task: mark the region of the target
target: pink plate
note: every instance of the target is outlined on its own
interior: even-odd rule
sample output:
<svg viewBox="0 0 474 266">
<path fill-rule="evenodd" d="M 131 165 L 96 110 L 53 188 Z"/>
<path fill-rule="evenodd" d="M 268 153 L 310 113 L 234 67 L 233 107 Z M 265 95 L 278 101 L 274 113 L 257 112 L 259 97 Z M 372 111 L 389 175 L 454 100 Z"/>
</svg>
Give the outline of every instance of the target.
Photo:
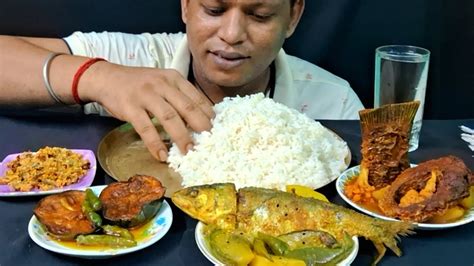
<svg viewBox="0 0 474 266">
<path fill-rule="evenodd" d="M 90 168 L 86 174 L 76 183 L 56 189 L 44 191 L 41 191 L 36 189 L 28 192 L 14 191 L 10 186 L 6 185 L 0 185 L 0 197 L 9 197 L 26 196 L 45 195 L 57 193 L 69 190 L 81 189 L 82 188 L 89 187 L 92 183 L 94 179 L 96 171 L 96 158 L 93 151 L 89 150 L 79 149 L 70 149 L 74 152 L 82 155 L 84 159 L 88 160 L 90 163 Z M 15 159 L 22 153 L 17 153 L 8 155 L 0 164 L 0 178 L 4 176 L 7 170 L 7 163 Z"/>
</svg>

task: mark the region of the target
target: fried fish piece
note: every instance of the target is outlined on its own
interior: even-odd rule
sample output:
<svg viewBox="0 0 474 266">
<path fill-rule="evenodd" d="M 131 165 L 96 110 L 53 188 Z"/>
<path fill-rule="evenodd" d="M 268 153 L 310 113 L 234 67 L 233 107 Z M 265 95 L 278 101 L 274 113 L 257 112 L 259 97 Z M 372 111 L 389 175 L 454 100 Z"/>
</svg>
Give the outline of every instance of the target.
<svg viewBox="0 0 474 266">
<path fill-rule="evenodd" d="M 366 182 L 362 182 L 379 189 L 388 185 L 404 170 L 409 168 L 408 151 L 409 138 L 413 120 L 419 106 L 419 101 L 385 105 L 379 108 L 373 109 L 367 109 L 359 111 L 362 136 L 361 155 L 362 153 L 361 173 L 366 173 L 367 176 L 359 177 L 362 179 L 367 178 Z"/>
<path fill-rule="evenodd" d="M 462 199 L 469 196 L 469 187 L 474 184 L 474 176 L 470 170 L 459 157 L 451 156 L 446 156 L 440 158 L 424 162 L 415 167 L 407 169 L 400 174 L 391 185 L 379 202 L 379 207 L 386 215 L 408 221 L 422 222 L 427 220 L 435 215 L 442 213 L 452 206 L 457 204 Z"/>
<path fill-rule="evenodd" d="M 400 256 L 401 252 L 397 245 L 398 235 L 406 235 L 412 232 L 410 224 L 402 222 L 392 222 L 376 219 L 337 205 L 310 198 L 301 197 L 291 193 L 276 190 L 252 187 L 236 190 L 234 184 L 226 183 L 190 187 L 174 192 L 172 200 L 176 206 L 192 217 L 210 225 L 216 225 L 221 224 L 227 228 L 233 228 L 254 237 L 261 233 L 276 237 L 285 234 L 307 230 L 321 230 L 334 236 L 339 242 L 344 240 L 345 232 L 351 236 L 361 236 L 372 241 L 379 252 L 376 262 L 384 255 L 387 247 Z"/>
<path fill-rule="evenodd" d="M 86 197 L 86 193 L 83 191 L 72 190 L 48 196 L 40 200 L 34 210 L 34 214 L 45 227 L 48 233 L 55 238 L 63 240 L 73 240 L 77 235 L 93 233 L 97 228 L 82 210 L 82 205 Z"/>
<path fill-rule="evenodd" d="M 100 194 L 99 198 L 102 204 L 102 214 L 104 218 L 113 224 L 128 228 L 139 226 L 145 223 L 154 217 L 161 207 L 166 189 L 156 177 L 144 175 L 135 175 L 127 181 L 117 182 L 111 184 L 104 188 Z"/>
</svg>

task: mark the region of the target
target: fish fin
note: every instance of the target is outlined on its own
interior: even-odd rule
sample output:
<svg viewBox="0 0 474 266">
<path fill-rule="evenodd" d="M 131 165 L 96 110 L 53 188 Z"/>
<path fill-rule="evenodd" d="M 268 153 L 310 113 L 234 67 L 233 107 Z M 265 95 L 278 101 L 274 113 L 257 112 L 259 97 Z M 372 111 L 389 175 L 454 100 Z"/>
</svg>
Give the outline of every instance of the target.
<svg viewBox="0 0 474 266">
<path fill-rule="evenodd" d="M 386 248 L 384 244 L 385 243 L 379 242 L 375 242 L 374 245 L 377 251 L 377 253 L 371 265 L 375 266 L 382 258 L 385 254 L 387 249 Z"/>
</svg>

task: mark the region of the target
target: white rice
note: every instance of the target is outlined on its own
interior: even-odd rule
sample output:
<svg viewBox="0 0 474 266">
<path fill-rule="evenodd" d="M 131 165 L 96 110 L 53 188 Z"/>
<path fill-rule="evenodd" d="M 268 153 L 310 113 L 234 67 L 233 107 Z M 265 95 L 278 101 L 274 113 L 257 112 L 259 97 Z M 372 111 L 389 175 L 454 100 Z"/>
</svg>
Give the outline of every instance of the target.
<svg viewBox="0 0 474 266">
<path fill-rule="evenodd" d="M 193 137 L 195 141 L 194 149 L 183 156 L 175 144 L 170 149 L 168 161 L 171 167 L 183 177 L 183 187 L 196 185 L 227 182 L 235 183 L 237 188 L 252 186 L 280 189 L 284 190 L 287 184 L 298 184 L 318 188 L 330 182 L 346 168 L 345 158 L 348 152 L 347 144 L 330 131 L 305 115 L 265 97 L 262 93 L 243 97 L 226 98 L 214 107 L 216 115 L 212 122 L 213 126 L 210 132 L 194 133 Z"/>
</svg>

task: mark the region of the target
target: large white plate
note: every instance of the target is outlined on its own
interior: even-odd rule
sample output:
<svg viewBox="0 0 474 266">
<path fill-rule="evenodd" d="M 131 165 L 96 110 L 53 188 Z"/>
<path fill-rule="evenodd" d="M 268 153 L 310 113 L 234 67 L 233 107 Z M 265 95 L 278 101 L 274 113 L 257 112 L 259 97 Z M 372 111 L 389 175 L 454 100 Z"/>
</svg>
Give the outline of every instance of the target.
<svg viewBox="0 0 474 266">
<path fill-rule="evenodd" d="M 374 217 L 386 220 L 393 221 L 400 221 L 400 220 L 386 216 L 373 212 L 354 202 L 345 195 L 344 191 L 345 183 L 353 177 L 358 175 L 360 170 L 360 165 L 348 169 L 342 173 L 336 182 L 336 188 L 338 193 L 343 200 L 356 209 L 364 213 Z M 460 226 L 474 221 L 474 207 L 472 207 L 465 215 L 463 218 L 454 222 L 441 224 L 425 223 L 412 223 L 417 229 L 426 230 L 432 230 L 445 229 Z"/>
<path fill-rule="evenodd" d="M 213 256 L 207 243 L 204 238 L 203 230 L 205 226 L 205 224 L 201 222 L 198 222 L 195 229 L 195 239 L 199 249 L 206 258 L 215 265 L 224 265 L 223 263 L 219 261 L 216 257 Z M 351 238 L 354 242 L 353 250 L 352 251 L 344 260 L 337 264 L 339 266 L 344 266 L 349 265 L 353 262 L 356 257 L 358 252 L 359 246 L 358 238 L 355 236 Z"/>
<path fill-rule="evenodd" d="M 165 199 L 158 213 L 150 222 L 150 226 L 143 233 L 143 238 L 137 239 L 137 246 L 128 248 L 107 248 L 95 250 L 74 249 L 60 244 L 49 236 L 39 221 L 34 215 L 30 220 L 28 227 L 28 232 L 32 240 L 41 247 L 54 252 L 71 256 L 92 259 L 99 259 L 126 254 L 143 249 L 155 243 L 167 233 L 171 226 L 173 219 L 172 210 Z M 92 186 L 91 188 L 98 196 L 100 193 L 106 186 Z"/>
<path fill-rule="evenodd" d="M 89 150 L 81 149 L 70 149 L 74 152 L 82 155 L 84 159 L 88 160 L 90 163 L 90 168 L 83 177 L 80 178 L 76 183 L 56 189 L 50 190 L 44 190 L 44 191 L 35 189 L 35 190 L 24 192 L 20 191 L 16 191 L 7 185 L 0 185 L 0 197 L 11 197 L 32 196 L 36 196 L 53 194 L 62 192 L 67 190 L 82 189 L 90 186 L 94 179 L 96 172 L 97 165 L 95 156 L 93 151 Z M 15 160 L 17 156 L 22 153 L 17 153 L 15 154 L 11 154 L 5 157 L 3 161 L 0 164 L 0 177 L 4 176 L 8 170 L 7 165 L 8 162 Z"/>
</svg>

